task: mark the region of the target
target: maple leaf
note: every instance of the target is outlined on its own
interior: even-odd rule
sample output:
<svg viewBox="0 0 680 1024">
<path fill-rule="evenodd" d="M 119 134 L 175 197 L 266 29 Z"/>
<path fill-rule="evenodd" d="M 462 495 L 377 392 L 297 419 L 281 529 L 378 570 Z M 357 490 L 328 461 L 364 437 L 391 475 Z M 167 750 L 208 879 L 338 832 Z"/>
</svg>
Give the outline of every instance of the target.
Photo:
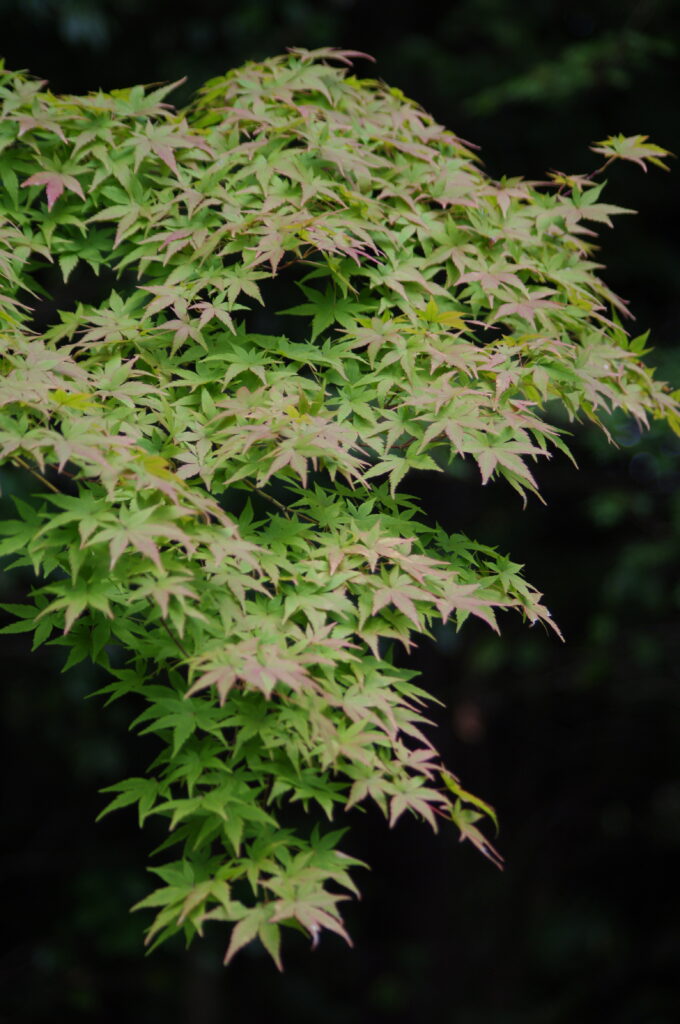
<svg viewBox="0 0 680 1024">
<path fill-rule="evenodd" d="M 300 287 L 309 301 L 299 305 L 280 311 L 285 315 L 312 315 L 312 340 L 316 339 L 322 332 L 336 322 L 350 331 L 354 326 L 357 314 L 365 307 L 352 296 L 342 298 L 337 295 L 335 289 L 329 284 L 324 293 L 305 285 L 301 284 Z"/>
<path fill-rule="evenodd" d="M 345 809 L 348 810 L 356 804 L 361 802 L 367 797 L 372 798 L 385 813 L 387 805 L 386 802 L 388 787 L 384 779 L 374 774 L 368 777 L 356 780 L 352 785 Z"/>
<path fill-rule="evenodd" d="M 468 840 L 489 860 L 499 869 L 503 868 L 504 860 L 475 824 L 483 815 L 469 808 L 465 808 L 459 798 L 450 808 L 451 818 L 460 831 L 460 842 Z"/>
<path fill-rule="evenodd" d="M 250 911 L 234 926 L 224 958 L 225 966 L 229 964 L 238 951 L 257 937 L 261 941 L 272 957 L 279 971 L 283 970 L 280 954 L 280 928 L 272 919 L 272 910 L 275 904 L 265 904 Z"/>
<path fill-rule="evenodd" d="M 18 114 L 16 120 L 19 126 L 18 138 L 20 138 L 28 132 L 37 129 L 54 133 L 64 143 L 69 144 L 62 127 L 57 118 L 52 118 L 45 112 L 36 112 L 31 115 L 25 114 Z"/>
<path fill-rule="evenodd" d="M 467 271 L 458 277 L 457 284 L 462 284 L 472 282 L 478 282 L 485 292 L 496 294 L 499 290 L 500 285 L 511 285 L 527 293 L 526 286 L 518 275 L 515 270 L 506 269 L 507 263 L 494 264 L 491 268 L 474 271 Z"/>
<path fill-rule="evenodd" d="M 659 146 L 648 142 L 648 135 L 623 136 L 622 134 L 608 138 L 590 146 L 591 150 L 612 159 L 621 159 L 637 163 L 646 173 L 647 169 L 647 161 L 664 170 L 669 170 L 668 166 L 663 162 L 662 158 L 673 154 Z"/>
<path fill-rule="evenodd" d="M 548 300 L 544 296 L 555 293 L 552 289 L 541 289 L 533 292 L 529 298 L 503 303 L 496 309 L 490 322 L 515 314 L 523 318 L 534 326 L 537 312 L 544 309 L 559 308 L 560 303 L 553 300 Z"/>
<path fill-rule="evenodd" d="M 446 798 L 439 792 L 423 785 L 419 779 L 412 779 L 401 791 L 396 793 L 390 800 L 390 811 L 389 826 L 393 827 L 404 812 L 409 810 L 423 817 L 431 826 L 433 830 L 437 832 L 437 823 L 433 808 L 447 803 Z"/>
<path fill-rule="evenodd" d="M 158 156 L 173 174 L 177 175 L 178 171 L 174 151 L 179 148 L 186 149 L 196 148 L 203 151 L 208 156 L 215 156 L 213 149 L 204 137 L 190 134 L 182 129 L 186 124 L 178 126 L 180 131 L 173 125 L 157 125 L 147 122 L 144 132 L 133 135 L 135 159 L 134 166 L 136 170 L 143 159 L 150 154 Z"/>
<path fill-rule="evenodd" d="M 371 609 L 371 615 L 375 616 L 383 608 L 389 604 L 399 609 L 414 625 L 418 629 L 422 629 L 422 614 L 417 611 L 414 600 L 430 601 L 431 597 L 429 592 L 409 582 L 399 584 L 395 581 L 393 585 L 378 585 L 374 593 Z"/>
<path fill-rule="evenodd" d="M 349 946 L 353 944 L 336 909 L 338 903 L 348 897 L 335 895 L 319 890 L 315 885 L 299 886 L 297 893 L 287 898 L 283 897 L 274 901 L 273 906 L 274 912 L 270 920 L 276 922 L 292 919 L 299 922 L 311 935 L 313 949 L 317 946 L 322 928 L 331 931 L 343 938 Z M 274 888 L 275 883 L 269 882 L 268 887 Z"/>
<path fill-rule="evenodd" d="M 22 188 L 35 185 L 44 186 L 46 190 L 48 211 L 52 210 L 53 206 L 62 194 L 65 188 L 75 193 L 84 201 L 85 197 L 80 183 L 76 177 L 70 174 L 54 171 L 42 171 L 32 175 L 21 183 Z"/>
</svg>

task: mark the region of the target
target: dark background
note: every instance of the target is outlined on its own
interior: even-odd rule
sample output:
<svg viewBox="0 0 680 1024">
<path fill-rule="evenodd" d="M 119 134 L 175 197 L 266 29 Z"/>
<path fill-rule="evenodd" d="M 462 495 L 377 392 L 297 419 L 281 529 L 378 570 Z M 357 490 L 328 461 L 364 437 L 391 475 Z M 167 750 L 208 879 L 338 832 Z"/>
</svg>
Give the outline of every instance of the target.
<svg viewBox="0 0 680 1024">
<path fill-rule="evenodd" d="M 142 919 L 126 909 L 147 890 L 146 859 L 155 839 L 152 827 L 139 834 L 133 815 L 123 811 L 95 826 L 103 785 L 143 771 L 151 751 L 126 729 L 136 709 L 84 699 L 100 682 L 92 670 L 80 668 L 59 676 L 63 652 L 53 647 L 30 655 L 23 636 L 3 636 L 3 806 L 0 869 L 5 949 L 0 956 L 0 1021 L 207 1024 L 274 1021 L 302 1024 L 408 1024 L 425 1021 L 465 1024 L 676 1024 L 680 1019 L 680 918 L 676 876 L 680 851 L 680 574 L 680 443 L 660 427 L 645 436 L 618 418 L 611 425 L 617 448 L 592 429 L 575 431 L 579 473 L 562 458 L 540 469 L 547 508 L 535 501 L 525 510 L 507 486 L 479 487 L 475 478 L 416 476 L 407 486 L 444 525 L 509 551 L 545 595 L 567 643 L 507 620 L 501 640 L 473 624 L 457 635 L 446 628 L 411 659 L 445 706 L 437 710 L 438 742 L 463 783 L 498 808 L 506 870 L 500 874 L 449 830 L 435 836 L 413 821 L 389 831 L 379 815 L 355 813 L 345 847 L 373 865 L 358 878 L 364 899 L 346 910 L 355 950 L 327 936 L 315 952 L 295 934 L 289 937 L 281 976 L 256 947 L 246 949 L 226 972 L 220 965 L 225 935 L 219 932 L 186 953 L 178 943 L 142 958 Z M 541 0 L 468 0 L 402 4 L 360 0 L 195 0 L 173 13 L 166 0 L 0 0 L 0 51 L 10 68 L 28 68 L 58 91 L 80 92 L 190 76 L 179 103 L 206 78 L 244 62 L 297 46 L 340 45 L 367 51 L 378 59 L 377 69 L 361 61 L 359 74 L 378 75 L 414 98 L 460 135 L 480 144 L 488 173 L 542 177 L 549 168 L 582 173 L 598 165 L 587 144 L 615 133 L 648 133 L 653 141 L 678 153 L 680 5 L 672 0 L 548 3 Z M 640 330 L 651 327 L 660 374 L 680 386 L 677 164 L 671 175 L 617 164 L 610 170 L 607 200 L 640 210 L 601 239 L 607 282 L 630 301 Z M 18 600 L 17 581 L 0 574 L 0 600 Z"/>
</svg>

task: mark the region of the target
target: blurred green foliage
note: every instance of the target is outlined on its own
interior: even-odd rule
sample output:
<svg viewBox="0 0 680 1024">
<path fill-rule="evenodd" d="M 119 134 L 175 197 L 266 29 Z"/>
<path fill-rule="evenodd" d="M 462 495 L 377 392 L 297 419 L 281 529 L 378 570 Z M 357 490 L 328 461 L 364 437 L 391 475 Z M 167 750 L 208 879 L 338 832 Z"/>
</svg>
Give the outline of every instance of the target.
<svg viewBox="0 0 680 1024">
<path fill-rule="evenodd" d="M 446 630 L 414 658 L 447 706 L 441 710 L 439 739 L 448 731 L 448 756 L 472 788 L 485 794 L 500 812 L 506 872 L 499 877 L 467 851 L 404 824 L 399 863 L 362 885 L 366 907 L 350 923 L 357 945 L 353 954 L 332 941 L 317 949 L 312 970 L 303 943 L 279 979 L 253 951 L 227 979 L 202 959 L 168 949 L 140 963 L 137 925 L 122 926 L 118 900 L 128 906 L 145 887 L 134 823 L 110 819 L 95 827 L 98 787 L 145 764 L 146 752 L 126 734 L 127 708 L 116 723 L 83 695 L 96 685 L 78 669 L 57 681 L 50 651 L 37 664 L 17 636 L 4 665 L 4 746 L 10 767 L 3 777 L 6 832 L 2 861 L 13 922 L 8 951 L 0 961 L 1 1004 L 6 1021 L 156 1021 L 207 1024 L 233 1019 L 407 1024 L 429 1018 L 461 1024 L 674 1024 L 680 1017 L 677 966 L 680 950 L 680 918 L 674 878 L 680 846 L 680 453 L 676 440 L 613 423 L 614 448 L 591 432 L 579 437 L 581 474 L 557 460 L 541 472 L 550 515 L 533 502 L 523 516 L 507 515 L 508 493 L 422 477 L 417 484 L 434 517 L 509 549 L 541 589 L 567 637 L 565 647 L 539 633 L 508 629 L 499 641 L 481 628 L 458 636 Z M 675 0 L 578 0 L 562 7 L 535 0 L 472 0 L 414 5 L 338 0 L 197 1 L 174 14 L 159 0 L 0 0 L 0 36 L 8 67 L 30 67 L 58 90 L 80 91 L 190 75 L 187 87 L 242 61 L 279 52 L 286 46 L 340 45 L 366 50 L 378 58 L 377 73 L 421 102 L 451 128 L 481 144 L 487 169 L 542 177 L 547 169 L 591 170 L 582 141 L 641 131 L 677 153 L 680 14 Z M 662 377 L 680 382 L 677 229 L 680 210 L 676 167 L 650 185 L 635 169 L 614 168 L 609 194 L 642 212 L 617 226 L 616 245 L 604 244 L 608 283 L 630 301 L 641 329 L 651 326 Z M 351 853 L 386 864 L 389 850 L 380 820 L 366 815 Z M 388 911 L 395 886 L 409 893 L 406 926 L 400 929 Z M 50 908 L 52 927 L 37 935 L 31 923 L 34 901 Z"/>
</svg>

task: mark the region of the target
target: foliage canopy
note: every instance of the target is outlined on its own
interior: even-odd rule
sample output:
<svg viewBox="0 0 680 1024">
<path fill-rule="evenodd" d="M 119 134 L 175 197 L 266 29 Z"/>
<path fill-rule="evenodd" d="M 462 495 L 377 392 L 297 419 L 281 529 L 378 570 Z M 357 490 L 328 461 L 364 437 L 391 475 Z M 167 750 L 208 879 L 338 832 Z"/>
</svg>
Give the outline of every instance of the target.
<svg viewBox="0 0 680 1024">
<path fill-rule="evenodd" d="M 305 827 L 293 804 L 331 819 L 372 800 L 393 824 L 407 811 L 432 824 L 447 818 L 492 861 L 499 858 L 476 824 L 491 808 L 462 789 L 423 730 L 428 694 L 392 661 L 392 644 L 410 645 L 436 621 L 478 616 L 495 629 L 498 609 L 556 628 L 519 566 L 496 550 L 428 522 L 401 486 L 409 471 L 444 471 L 453 460 L 473 460 L 484 484 L 500 476 L 522 495 L 538 492 L 532 464 L 567 449 L 564 430 L 545 418 L 552 401 L 597 423 L 613 408 L 680 427 L 677 400 L 642 361 L 647 336 L 631 339 L 620 323 L 627 307 L 598 276 L 593 227 L 625 211 L 604 201 L 594 175 L 553 174 L 548 182 L 488 178 L 471 148 L 396 90 L 348 72 L 353 52 L 295 51 L 208 82 L 184 111 L 164 102 L 173 86 L 55 97 L 33 78 L 0 68 L 0 457 L 41 482 L 30 501 L 15 499 L 16 516 L 1 524 L 0 554 L 14 567 L 28 566 L 39 578 L 9 629 L 69 647 L 68 667 L 88 657 L 108 671 L 107 699 L 136 694 L 145 704 L 134 725 L 159 737 L 159 754 L 146 775 L 114 784 L 106 811 L 136 804 L 140 826 L 151 814 L 167 818 L 174 859 L 152 869 L 163 884 L 138 905 L 157 911 L 147 937 L 152 945 L 183 929 L 189 939 L 213 919 L 233 924 L 225 961 L 256 936 L 280 966 L 280 926 L 299 927 L 316 941 L 324 928 L 348 938 L 338 905 L 357 889 L 349 871 L 360 863 L 337 848 L 342 832 Z M 102 300 L 49 314 L 49 274 L 55 264 L 64 282 L 88 265 L 102 280 Z M 592 147 L 606 158 L 661 163 L 666 152 L 639 136 L 611 138 Z"/>
</svg>

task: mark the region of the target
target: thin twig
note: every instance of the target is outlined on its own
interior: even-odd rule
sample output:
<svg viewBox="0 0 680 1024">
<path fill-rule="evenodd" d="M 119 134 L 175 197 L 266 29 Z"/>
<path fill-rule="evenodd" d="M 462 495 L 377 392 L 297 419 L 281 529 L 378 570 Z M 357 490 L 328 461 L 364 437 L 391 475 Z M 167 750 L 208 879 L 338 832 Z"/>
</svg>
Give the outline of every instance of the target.
<svg viewBox="0 0 680 1024">
<path fill-rule="evenodd" d="M 62 491 L 48 480 L 37 470 L 29 464 L 20 456 L 15 456 L 12 460 L 15 464 L 26 470 L 37 479 L 45 486 L 54 493 L 62 494 Z"/>
<path fill-rule="evenodd" d="M 291 508 L 269 494 L 249 481 L 245 481 L 247 486 L 253 491 L 261 496 L 275 506 L 285 514 L 287 518 L 291 519 L 291 513 L 317 526 L 318 526 L 317 520 L 307 514 Z"/>
<path fill-rule="evenodd" d="M 589 179 L 593 179 L 597 175 L 603 173 L 618 157 L 613 155 L 606 160 L 601 166 L 588 174 L 584 176 Z"/>
<path fill-rule="evenodd" d="M 160 623 L 170 638 L 187 659 L 190 659 L 190 655 L 178 637 L 175 635 L 167 624 L 164 618 L 161 617 Z"/>
</svg>

